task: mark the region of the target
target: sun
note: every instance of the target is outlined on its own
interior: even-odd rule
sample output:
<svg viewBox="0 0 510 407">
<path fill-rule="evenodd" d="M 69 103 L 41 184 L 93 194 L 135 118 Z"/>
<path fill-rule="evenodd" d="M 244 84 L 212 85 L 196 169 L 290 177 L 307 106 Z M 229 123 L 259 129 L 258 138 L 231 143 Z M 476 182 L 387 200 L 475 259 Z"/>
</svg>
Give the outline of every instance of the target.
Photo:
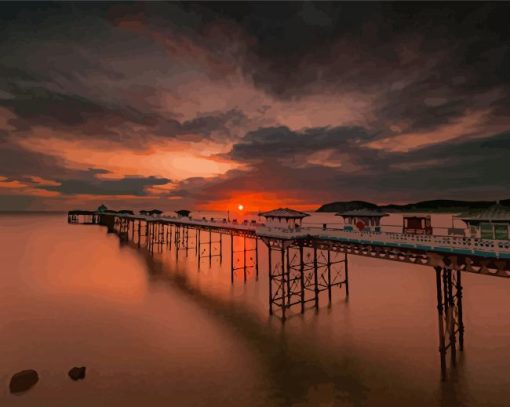
<svg viewBox="0 0 510 407">
<path fill-rule="evenodd" d="M 244 205 L 243 204 L 239 204 L 238 207 L 237 207 L 239 211 L 243 211 L 244 209 Z"/>
</svg>

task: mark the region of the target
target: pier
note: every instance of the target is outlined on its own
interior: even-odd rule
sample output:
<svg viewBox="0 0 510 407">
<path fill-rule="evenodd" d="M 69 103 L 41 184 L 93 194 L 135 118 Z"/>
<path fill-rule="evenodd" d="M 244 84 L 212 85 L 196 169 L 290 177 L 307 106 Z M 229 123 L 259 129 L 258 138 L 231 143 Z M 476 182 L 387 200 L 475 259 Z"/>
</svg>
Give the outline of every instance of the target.
<svg viewBox="0 0 510 407">
<path fill-rule="evenodd" d="M 374 221 L 374 227 L 366 230 L 353 230 L 349 228 L 315 227 L 301 226 L 301 219 L 306 215 L 296 211 L 281 209 L 263 214 L 268 222 L 262 224 L 254 222 L 241 224 L 224 220 L 205 219 L 199 220 L 182 215 L 169 217 L 153 211 L 137 215 L 129 211 L 118 212 L 108 211 L 69 211 L 68 222 L 75 224 L 93 224 L 105 226 L 108 232 L 117 234 L 122 241 L 129 242 L 152 253 L 173 247 L 176 256 L 196 256 L 199 269 L 204 262 L 211 266 L 213 258 L 218 258 L 221 264 L 224 260 L 224 244 L 228 239 L 231 284 L 235 283 L 235 273 L 240 271 L 245 282 L 248 271 L 252 271 L 258 281 L 259 269 L 259 244 L 267 245 L 268 252 L 268 275 L 269 279 L 268 302 L 269 314 L 279 317 L 284 321 L 292 311 L 304 313 L 310 303 L 317 310 L 324 299 L 331 303 L 334 288 L 340 288 L 345 297 L 349 297 L 349 255 L 364 256 L 390 261 L 410 263 L 432 268 L 437 292 L 437 304 L 439 349 L 442 380 L 446 379 L 448 353 L 451 367 L 456 365 L 458 351 L 462 351 L 464 347 L 464 328 L 462 306 L 462 274 L 466 272 L 501 278 L 510 277 L 510 240 L 483 239 L 475 237 L 406 233 L 381 232 Z M 234 250 L 235 239 L 242 239 L 242 248 Z"/>
</svg>

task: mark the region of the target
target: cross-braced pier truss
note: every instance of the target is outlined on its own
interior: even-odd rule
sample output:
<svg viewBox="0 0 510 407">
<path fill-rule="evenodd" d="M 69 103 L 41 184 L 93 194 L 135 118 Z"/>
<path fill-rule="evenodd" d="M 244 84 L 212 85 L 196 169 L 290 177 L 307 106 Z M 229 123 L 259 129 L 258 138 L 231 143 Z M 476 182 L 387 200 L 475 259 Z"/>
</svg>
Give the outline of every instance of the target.
<svg viewBox="0 0 510 407">
<path fill-rule="evenodd" d="M 259 271 L 258 264 L 258 239 L 246 235 L 236 237 L 233 233 L 230 234 L 231 274 L 231 282 L 233 283 L 236 276 L 241 275 L 245 283 L 250 275 L 255 274 L 255 279 L 258 280 Z"/>
<path fill-rule="evenodd" d="M 180 251 L 184 253 L 187 258 L 190 253 L 196 255 L 198 247 L 198 231 L 185 225 L 167 225 L 170 229 L 170 241 L 173 227 L 174 247 L 176 256 L 178 259 Z M 171 244 L 168 244 L 169 248 L 171 248 Z"/>
<path fill-rule="evenodd" d="M 198 266 L 200 269 L 202 259 L 208 259 L 209 265 L 210 267 L 212 264 L 212 260 L 218 257 L 220 265 L 222 263 L 223 253 L 223 233 L 214 233 L 211 229 L 204 231 L 200 229 L 196 229 L 198 246 Z"/>
<path fill-rule="evenodd" d="M 462 297 L 461 270 L 451 269 L 448 265 L 444 267 L 439 266 L 435 267 L 436 275 L 437 300 L 439 338 L 439 347 L 442 377 L 444 381 L 446 377 L 446 356 L 448 349 L 450 352 L 452 366 L 456 366 L 457 340 L 458 342 L 458 350 L 463 351 L 464 343 L 464 327 L 462 315 Z"/>
<path fill-rule="evenodd" d="M 345 287 L 345 295 L 348 296 L 348 267 L 347 254 L 331 250 L 330 248 L 320 248 L 315 243 L 302 240 L 285 240 L 262 238 L 268 248 L 269 290 L 269 311 L 272 316 L 279 309 L 283 321 L 287 316 L 287 310 L 298 305 L 303 314 L 307 303 L 313 303 L 315 309 L 319 309 L 320 292 L 328 292 L 328 304 L 331 304 L 333 287 Z"/>
</svg>

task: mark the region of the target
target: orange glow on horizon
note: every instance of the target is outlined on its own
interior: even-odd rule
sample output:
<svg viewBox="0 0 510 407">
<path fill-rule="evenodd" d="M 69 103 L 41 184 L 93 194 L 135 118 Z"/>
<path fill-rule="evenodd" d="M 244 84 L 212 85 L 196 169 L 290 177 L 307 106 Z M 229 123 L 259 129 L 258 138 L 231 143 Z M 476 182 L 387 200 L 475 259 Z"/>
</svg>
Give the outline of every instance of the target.
<svg viewBox="0 0 510 407">
<path fill-rule="evenodd" d="M 285 197 L 279 194 L 263 192 L 255 192 L 247 193 L 245 192 L 237 194 L 231 199 L 220 199 L 199 205 L 197 210 L 216 211 L 224 211 L 231 210 L 245 211 L 248 207 L 250 212 L 256 212 L 274 209 L 281 207 L 289 207 L 297 210 L 306 211 L 313 211 L 320 207 L 323 203 L 314 203 L 297 198 Z M 241 200 L 245 204 L 238 204 Z M 239 209 L 240 205 L 244 209 Z"/>
</svg>

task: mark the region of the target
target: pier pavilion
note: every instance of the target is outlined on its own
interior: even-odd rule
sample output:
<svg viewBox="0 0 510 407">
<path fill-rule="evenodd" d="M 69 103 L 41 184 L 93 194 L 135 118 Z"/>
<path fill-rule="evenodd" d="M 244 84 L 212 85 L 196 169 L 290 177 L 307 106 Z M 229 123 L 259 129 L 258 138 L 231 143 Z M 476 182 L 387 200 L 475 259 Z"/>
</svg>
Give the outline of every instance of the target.
<svg viewBox="0 0 510 407">
<path fill-rule="evenodd" d="M 175 211 L 175 212 L 178 216 L 179 217 L 189 217 L 189 216 L 191 212 L 190 210 L 180 209 L 182 210 Z"/>
<path fill-rule="evenodd" d="M 360 231 L 367 231 L 380 232 L 380 223 L 382 217 L 388 216 L 388 214 L 377 210 L 363 209 L 359 209 L 338 213 L 337 212 L 336 216 L 340 216 L 344 218 L 345 225 L 344 230 L 349 231 L 355 230 Z"/>
<path fill-rule="evenodd" d="M 266 220 L 266 225 L 269 227 L 274 227 L 290 229 L 296 229 L 301 227 L 303 218 L 309 216 L 307 213 L 301 212 L 293 209 L 287 208 L 279 208 L 273 210 L 259 213 L 258 215 L 264 217 Z"/>
<path fill-rule="evenodd" d="M 510 208 L 504 206 L 498 203 L 484 210 L 463 214 L 458 217 L 468 225 L 470 236 L 475 238 L 497 240 L 510 240 Z"/>
<path fill-rule="evenodd" d="M 107 206 L 106 206 L 103 204 L 102 204 L 97 208 L 97 212 L 102 213 L 103 213 L 108 210 Z"/>
</svg>

